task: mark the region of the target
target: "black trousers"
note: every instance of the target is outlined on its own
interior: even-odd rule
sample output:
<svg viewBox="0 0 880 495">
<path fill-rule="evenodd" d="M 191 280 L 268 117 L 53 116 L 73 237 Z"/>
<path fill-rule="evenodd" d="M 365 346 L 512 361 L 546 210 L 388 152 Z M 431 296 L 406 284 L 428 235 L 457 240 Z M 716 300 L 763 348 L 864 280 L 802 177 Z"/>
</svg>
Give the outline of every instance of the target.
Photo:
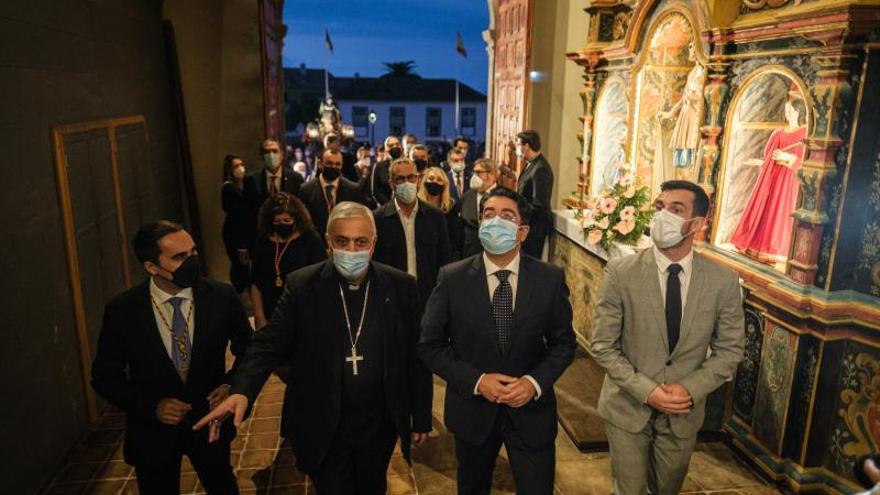
<svg viewBox="0 0 880 495">
<path fill-rule="evenodd" d="M 230 461 L 230 449 L 231 441 L 222 439 L 210 444 L 207 441 L 207 436 L 202 432 L 184 432 L 179 436 L 176 451 L 173 455 L 155 464 L 134 466 L 140 495 L 160 495 L 180 493 L 180 468 L 183 455 L 187 455 L 207 494 L 235 495 L 239 493 L 237 484 Z"/>
<path fill-rule="evenodd" d="M 395 426 L 387 416 L 357 419 L 351 418 L 343 418 L 329 451 L 317 470 L 309 474 L 319 495 L 385 495 L 387 488 L 387 470 L 398 436 Z"/>
<path fill-rule="evenodd" d="M 457 477 L 458 495 L 488 495 L 491 490 L 493 472 L 496 460 L 502 444 L 506 447 L 517 493 L 529 495 L 552 495 L 554 490 L 555 462 L 555 444 L 551 442 L 545 449 L 532 449 L 525 445 L 510 420 L 506 410 L 502 407 L 497 416 L 492 431 L 486 441 L 481 445 L 470 444 L 455 436 L 455 447 L 458 464 Z"/>
</svg>

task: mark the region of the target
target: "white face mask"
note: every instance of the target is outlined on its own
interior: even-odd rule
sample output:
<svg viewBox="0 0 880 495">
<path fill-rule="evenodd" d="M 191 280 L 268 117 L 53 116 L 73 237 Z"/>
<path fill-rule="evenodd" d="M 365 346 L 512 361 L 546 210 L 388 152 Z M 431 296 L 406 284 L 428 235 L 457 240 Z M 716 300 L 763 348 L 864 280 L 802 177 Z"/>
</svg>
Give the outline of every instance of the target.
<svg viewBox="0 0 880 495">
<path fill-rule="evenodd" d="M 463 171 L 465 167 L 465 163 L 461 162 L 453 162 L 451 165 L 451 169 L 455 174 L 459 174 Z"/>
<path fill-rule="evenodd" d="M 659 248 L 663 249 L 672 247 L 677 245 L 686 237 L 692 234 L 692 231 L 685 235 L 681 231 L 684 224 L 689 221 L 664 209 L 655 213 L 651 221 L 650 229 L 653 242 Z"/>
<path fill-rule="evenodd" d="M 522 159 L 524 155 L 522 148 L 518 147 L 516 147 L 515 152 L 515 154 L 518 159 Z"/>
<path fill-rule="evenodd" d="M 281 161 L 281 157 L 279 153 L 264 153 L 262 156 L 264 166 L 272 170 L 277 169 Z"/>
<path fill-rule="evenodd" d="M 480 190 L 483 184 L 483 180 L 481 178 L 478 174 L 474 173 L 471 177 L 470 179 L 469 186 L 471 189 Z"/>
<path fill-rule="evenodd" d="M 233 177 L 237 179 L 241 179 L 244 177 L 245 173 L 245 168 L 242 166 L 238 167 L 235 167 L 232 172 Z"/>
</svg>

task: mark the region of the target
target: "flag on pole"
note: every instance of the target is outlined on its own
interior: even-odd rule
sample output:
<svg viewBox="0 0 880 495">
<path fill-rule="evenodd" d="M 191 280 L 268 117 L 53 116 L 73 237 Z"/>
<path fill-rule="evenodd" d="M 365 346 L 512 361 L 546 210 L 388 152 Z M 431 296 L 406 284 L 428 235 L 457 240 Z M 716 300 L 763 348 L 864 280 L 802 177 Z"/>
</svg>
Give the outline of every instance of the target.
<svg viewBox="0 0 880 495">
<path fill-rule="evenodd" d="M 332 55 L 333 52 L 333 45 L 332 41 L 330 37 L 329 31 L 326 27 L 325 30 L 325 47 L 329 50 Z"/>
<path fill-rule="evenodd" d="M 460 54 L 465 58 L 467 58 L 467 52 L 461 35 L 460 32 L 457 32 L 457 38 L 456 51 Z"/>
</svg>

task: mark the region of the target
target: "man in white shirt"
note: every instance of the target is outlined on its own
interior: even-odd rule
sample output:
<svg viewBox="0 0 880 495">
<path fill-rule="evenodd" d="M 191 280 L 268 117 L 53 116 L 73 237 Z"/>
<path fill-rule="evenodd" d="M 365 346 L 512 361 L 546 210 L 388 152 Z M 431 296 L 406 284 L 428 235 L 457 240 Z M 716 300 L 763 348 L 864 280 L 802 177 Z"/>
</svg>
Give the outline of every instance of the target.
<svg viewBox="0 0 880 495">
<path fill-rule="evenodd" d="M 529 205 L 520 194 L 505 188 L 497 188 L 486 194 L 482 203 L 479 236 L 485 252 L 442 267 L 437 285 L 426 305 L 418 351 L 426 366 L 447 382 L 444 419 L 447 427 L 455 436 L 455 449 L 458 460 L 458 494 L 490 494 L 492 474 L 501 445 L 506 447 L 518 493 L 551 495 L 554 490 L 555 449 L 557 418 L 553 384 L 573 360 L 576 344 L 572 326 L 572 313 L 564 273 L 558 267 L 521 254 L 521 246 L 529 231 Z"/>
<path fill-rule="evenodd" d="M 686 476 L 690 457 L 703 421 L 707 396 L 733 376 L 744 352 L 744 318 L 738 277 L 736 273 L 693 252 L 693 236 L 705 226 L 710 201 L 701 187 L 688 181 L 669 181 L 662 184 L 651 226 L 651 235 L 655 246 L 638 254 L 609 261 L 595 309 L 591 344 L 593 357 L 607 371 L 597 410 L 605 422 L 611 458 L 614 493 L 620 495 L 672 495 L 678 493 Z"/>
<path fill-rule="evenodd" d="M 141 493 L 179 493 L 181 455 L 188 455 L 203 485 L 210 493 L 238 493 L 230 461 L 230 444 L 236 433 L 233 426 L 214 424 L 207 430 L 198 433 L 191 430 L 195 420 L 227 397 L 232 370 L 226 371 L 226 347 L 230 343 L 233 354 L 240 357 L 249 341 L 252 330 L 236 293 L 231 286 L 201 277 L 196 247 L 190 235 L 178 223 L 159 221 L 142 226 L 132 240 L 135 254 L 149 276 L 146 281 L 116 296 L 107 304 L 93 366 L 93 386 L 100 395 L 126 413 L 124 460 L 134 466 Z M 209 437 L 220 441 L 209 444 Z"/>
</svg>

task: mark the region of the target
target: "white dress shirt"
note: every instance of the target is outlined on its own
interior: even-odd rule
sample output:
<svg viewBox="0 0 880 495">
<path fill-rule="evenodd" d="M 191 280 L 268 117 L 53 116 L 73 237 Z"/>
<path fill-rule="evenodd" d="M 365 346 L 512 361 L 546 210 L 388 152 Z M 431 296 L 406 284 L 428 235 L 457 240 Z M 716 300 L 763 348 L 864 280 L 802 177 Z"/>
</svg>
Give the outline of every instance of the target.
<svg viewBox="0 0 880 495">
<path fill-rule="evenodd" d="M 418 199 L 415 204 L 409 216 L 405 215 L 401 210 L 400 206 L 396 198 L 394 198 L 394 204 L 400 218 L 403 228 L 406 242 L 407 258 L 407 272 L 417 279 L 417 261 L 416 252 L 415 229 L 415 221 L 418 210 Z"/>
<path fill-rule="evenodd" d="M 513 302 L 512 307 L 515 311 L 516 298 L 518 283 L 518 276 L 521 258 L 519 252 L 514 258 L 506 267 L 500 267 L 493 263 L 485 253 L 482 254 L 486 270 L 489 295 L 489 300 L 491 301 L 495 291 L 501 283 L 495 273 L 501 270 L 507 270 L 511 272 L 508 276 L 507 280 L 511 287 Z M 535 389 L 536 393 L 534 400 L 538 400 L 542 393 L 540 386 L 532 376 L 528 375 L 522 376 L 531 382 Z M 479 395 L 478 387 L 485 373 L 483 373 L 478 379 L 474 388 L 474 394 Z"/>
<path fill-rule="evenodd" d="M 183 289 L 175 295 L 170 294 L 164 291 L 157 286 L 153 278 L 150 279 L 150 294 L 155 304 L 151 303 L 155 320 L 160 336 L 170 359 L 172 356 L 172 344 L 173 334 L 172 329 L 167 325 L 173 325 L 173 314 L 174 310 L 173 305 L 168 301 L 173 297 L 178 297 L 183 299 L 180 306 L 185 320 L 189 314 L 188 325 L 188 331 L 191 345 L 194 339 L 195 315 L 195 309 L 193 305 L 192 310 L 192 314 L 189 313 L 190 308 L 193 304 L 193 295 L 192 288 L 187 288 Z"/>
<path fill-rule="evenodd" d="M 685 257 L 677 262 L 682 268 L 678 275 L 680 281 L 680 285 L 682 312 L 686 304 L 688 290 L 693 268 L 693 249 Z M 658 269 L 661 297 L 665 308 L 667 280 L 669 274 L 667 270 L 673 262 L 666 257 L 656 246 L 653 246 L 655 258 Z"/>
</svg>

